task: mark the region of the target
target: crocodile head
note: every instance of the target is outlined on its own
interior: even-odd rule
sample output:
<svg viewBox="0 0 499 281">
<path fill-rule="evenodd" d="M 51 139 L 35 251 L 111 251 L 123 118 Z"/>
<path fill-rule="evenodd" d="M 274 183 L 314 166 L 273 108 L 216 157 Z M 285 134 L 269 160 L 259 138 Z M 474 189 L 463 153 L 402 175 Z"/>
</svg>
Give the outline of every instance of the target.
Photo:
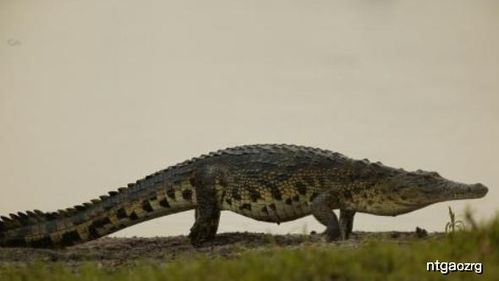
<svg viewBox="0 0 499 281">
<path fill-rule="evenodd" d="M 460 183 L 446 179 L 435 172 L 431 172 L 419 170 L 415 172 L 409 172 L 401 170 L 386 177 L 379 182 L 376 188 L 378 192 L 378 199 L 376 204 L 370 208 L 369 212 L 381 215 L 396 215 L 406 213 L 439 202 L 454 200 L 471 199 L 484 197 L 488 193 L 488 188 L 481 183 L 471 184 Z"/>
</svg>

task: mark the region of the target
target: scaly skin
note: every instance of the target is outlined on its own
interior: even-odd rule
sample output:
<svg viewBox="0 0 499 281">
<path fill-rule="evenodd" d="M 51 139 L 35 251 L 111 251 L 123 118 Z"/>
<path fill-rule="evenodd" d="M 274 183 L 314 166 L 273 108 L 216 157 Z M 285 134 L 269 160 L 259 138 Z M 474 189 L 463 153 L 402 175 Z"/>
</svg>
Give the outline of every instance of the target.
<svg viewBox="0 0 499 281">
<path fill-rule="evenodd" d="M 248 145 L 221 150 L 189 160 L 153 174 L 145 178 L 91 202 L 71 208 L 51 213 L 32 211 L 25 213 L 11 214 L 10 218 L 4 217 L 0 221 L 0 247 L 28 247 L 55 248 L 69 246 L 98 238 L 143 221 L 192 209 L 196 209 L 196 218 L 190 234 L 191 242 L 197 246 L 215 237 L 221 210 L 229 210 L 257 220 L 280 223 L 303 217 L 311 214 L 326 226 L 326 235 L 329 240 L 347 239 L 352 229 L 354 213 L 358 212 L 393 216 L 409 212 L 437 202 L 450 200 L 478 198 L 485 196 L 487 188 L 481 184 L 468 185 L 446 180 L 436 173 L 420 171 L 412 172 L 392 168 L 365 160 L 354 160 L 337 153 L 325 150 L 293 145 Z M 340 221 L 334 213 L 333 209 L 340 209 Z"/>
</svg>

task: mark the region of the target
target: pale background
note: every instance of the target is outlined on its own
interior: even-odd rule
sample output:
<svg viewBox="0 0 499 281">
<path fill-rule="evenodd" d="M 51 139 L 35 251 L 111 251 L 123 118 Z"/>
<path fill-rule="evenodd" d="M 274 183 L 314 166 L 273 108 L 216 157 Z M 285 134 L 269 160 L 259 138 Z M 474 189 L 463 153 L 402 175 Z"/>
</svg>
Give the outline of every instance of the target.
<svg viewBox="0 0 499 281">
<path fill-rule="evenodd" d="M 334 150 L 354 158 L 365 158 L 408 169 L 436 170 L 448 178 L 469 183 L 482 182 L 491 188 L 485 199 L 440 203 L 400 217 L 357 216 L 355 228 L 362 230 L 413 230 L 416 226 L 442 231 L 448 219 L 447 206 L 452 206 L 461 216 L 468 205 L 480 221 L 489 218 L 499 209 L 499 125 L 499 2 L 494 0 L 392 1 L 388 0 L 324 1 L 220 0 L 202 1 L 36 1 L 0 0 L 0 214 L 29 209 L 54 210 L 82 203 L 155 171 L 197 155 L 233 145 L 260 143 L 295 143 Z M 223 213 L 220 230 L 282 233 L 322 230 L 321 226 L 310 217 L 279 225 L 258 222 L 230 213 Z M 193 221 L 192 211 L 147 222 L 116 233 L 120 236 L 145 236 L 186 234 Z"/>
</svg>

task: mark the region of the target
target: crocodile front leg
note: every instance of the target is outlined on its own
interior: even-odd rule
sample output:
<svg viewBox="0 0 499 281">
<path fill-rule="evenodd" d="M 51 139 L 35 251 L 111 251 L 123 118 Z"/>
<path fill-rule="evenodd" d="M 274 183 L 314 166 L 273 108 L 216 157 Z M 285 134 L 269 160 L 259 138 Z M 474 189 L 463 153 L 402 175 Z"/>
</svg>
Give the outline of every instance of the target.
<svg viewBox="0 0 499 281">
<path fill-rule="evenodd" d="M 221 175 L 220 170 L 212 167 L 207 167 L 196 173 L 191 180 L 191 183 L 194 187 L 196 191 L 196 196 L 197 206 L 195 210 L 195 222 L 190 231 L 189 237 L 193 246 L 200 246 L 206 242 L 214 239 L 219 225 L 219 221 L 221 212 L 216 191 L 216 185 L 217 179 L 219 179 Z"/>
<path fill-rule="evenodd" d="M 335 207 L 335 201 L 329 193 L 322 193 L 314 199 L 311 203 L 311 211 L 313 216 L 322 224 L 326 226 L 326 230 L 325 232 L 327 241 L 331 241 L 337 240 L 341 237 L 340 225 L 337 217 L 333 210 Z"/>
</svg>

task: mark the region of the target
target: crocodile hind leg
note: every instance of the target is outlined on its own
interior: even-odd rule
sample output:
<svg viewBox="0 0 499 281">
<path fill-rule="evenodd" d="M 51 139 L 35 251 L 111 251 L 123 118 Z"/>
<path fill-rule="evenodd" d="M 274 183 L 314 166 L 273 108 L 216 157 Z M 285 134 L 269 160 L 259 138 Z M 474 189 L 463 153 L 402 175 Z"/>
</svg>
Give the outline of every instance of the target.
<svg viewBox="0 0 499 281">
<path fill-rule="evenodd" d="M 313 216 L 322 224 L 326 226 L 325 236 L 328 241 L 332 241 L 337 240 L 341 237 L 340 225 L 337 217 L 333 210 L 334 206 L 334 201 L 331 200 L 331 196 L 327 193 L 323 193 L 315 198 L 311 203 L 311 211 Z"/>
<path fill-rule="evenodd" d="M 340 209 L 340 216 L 339 225 L 340 223 L 341 236 L 342 240 L 344 240 L 348 239 L 350 234 L 351 234 L 353 227 L 353 223 L 354 219 L 355 211 L 343 209 Z"/>
<path fill-rule="evenodd" d="M 192 178 L 191 182 L 196 191 L 196 196 L 197 206 L 195 210 L 195 222 L 190 231 L 189 237 L 193 246 L 200 246 L 204 243 L 214 239 L 217 231 L 221 212 L 215 186 L 217 179 L 218 173 L 212 169 L 205 169 Z"/>
</svg>

